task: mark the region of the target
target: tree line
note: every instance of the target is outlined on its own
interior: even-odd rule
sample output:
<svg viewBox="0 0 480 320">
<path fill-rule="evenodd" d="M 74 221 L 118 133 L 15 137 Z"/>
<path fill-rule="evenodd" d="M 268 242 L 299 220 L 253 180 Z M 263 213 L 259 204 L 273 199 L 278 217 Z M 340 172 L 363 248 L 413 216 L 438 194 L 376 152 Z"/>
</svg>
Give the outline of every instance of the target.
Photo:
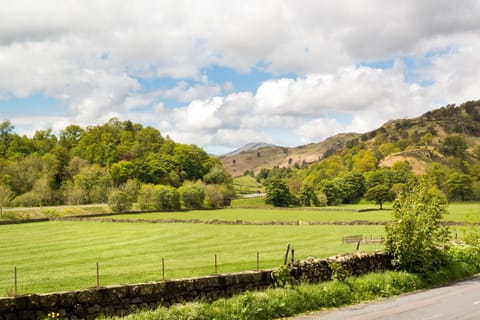
<svg viewBox="0 0 480 320">
<path fill-rule="evenodd" d="M 0 125 L 0 208 L 7 206 L 35 206 L 73 204 L 106 203 L 112 194 L 122 192 L 128 196 L 129 201 L 136 202 L 139 196 L 145 200 L 148 188 L 175 190 L 179 195 L 188 194 L 188 189 L 201 189 L 203 196 L 202 202 L 193 204 L 187 200 L 188 196 L 178 198 L 187 206 L 221 206 L 224 199 L 233 196 L 232 178 L 223 168 L 219 160 L 209 155 L 197 146 L 177 143 L 168 137 L 163 137 L 159 131 L 155 128 L 113 118 L 103 124 L 83 128 L 77 125 L 69 125 L 57 135 L 50 129 L 36 131 L 32 137 L 17 134 L 9 120 L 4 120 Z M 147 208 L 153 207 L 146 199 L 143 206 Z"/>
<path fill-rule="evenodd" d="M 362 199 L 372 200 L 382 207 L 383 203 L 392 200 L 415 181 L 425 178 L 434 186 L 444 201 L 480 200 L 480 101 L 470 101 L 460 106 L 450 105 L 427 113 L 419 118 L 394 121 L 376 130 L 366 133 L 360 137 L 349 141 L 345 149 L 329 156 L 319 162 L 302 167 L 262 169 L 255 175 L 251 172 L 245 172 L 266 185 L 267 202 L 277 206 L 301 205 L 305 206 L 336 205 L 344 203 L 355 203 Z M 399 155 L 401 160 L 382 167 L 381 162 L 392 155 Z"/>
</svg>

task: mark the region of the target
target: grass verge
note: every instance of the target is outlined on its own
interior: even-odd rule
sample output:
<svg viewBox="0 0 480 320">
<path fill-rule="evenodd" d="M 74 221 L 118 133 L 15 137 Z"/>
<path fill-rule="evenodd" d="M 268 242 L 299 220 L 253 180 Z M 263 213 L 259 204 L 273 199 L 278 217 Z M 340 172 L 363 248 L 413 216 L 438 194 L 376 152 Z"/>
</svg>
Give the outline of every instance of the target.
<svg viewBox="0 0 480 320">
<path fill-rule="evenodd" d="M 307 312 L 316 311 L 388 297 L 420 289 L 437 286 L 456 280 L 462 279 L 474 274 L 479 271 L 467 261 L 459 261 L 457 256 L 448 266 L 441 270 L 424 277 L 414 274 L 397 271 L 389 271 L 382 273 L 374 273 L 358 277 L 350 277 L 343 281 L 330 281 L 315 285 L 309 284 L 280 289 L 271 289 L 261 292 L 248 292 L 226 299 L 221 299 L 211 303 L 199 302 L 175 305 L 169 308 L 159 308 L 155 310 L 141 312 L 117 319 L 140 320 L 151 320 L 155 319 L 164 320 L 180 320 L 184 319 L 195 320 L 213 319 L 264 320 L 288 317 Z"/>
</svg>

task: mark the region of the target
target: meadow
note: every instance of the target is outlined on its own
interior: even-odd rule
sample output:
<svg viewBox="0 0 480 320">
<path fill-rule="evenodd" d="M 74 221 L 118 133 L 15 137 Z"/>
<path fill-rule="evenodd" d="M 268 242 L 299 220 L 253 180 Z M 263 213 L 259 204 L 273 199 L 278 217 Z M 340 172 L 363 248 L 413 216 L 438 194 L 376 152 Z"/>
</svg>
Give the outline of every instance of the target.
<svg viewBox="0 0 480 320">
<path fill-rule="evenodd" d="M 296 225 L 223 225 L 172 223 L 125 223 L 52 221 L 48 222 L 14 225 L 0 225 L 0 296 L 11 295 L 13 291 L 13 267 L 18 269 L 18 293 L 48 292 L 93 287 L 96 283 L 96 262 L 100 263 L 100 284 L 104 285 L 162 280 L 162 256 L 165 260 L 165 274 L 167 279 L 206 275 L 214 273 L 214 256 L 217 255 L 219 273 L 243 271 L 256 269 L 256 255 L 259 251 L 261 269 L 269 269 L 279 266 L 283 261 L 286 245 L 290 243 L 295 250 L 297 260 L 311 256 L 322 257 L 355 251 L 355 245 L 342 243 L 342 237 L 350 235 L 368 235 L 379 236 L 385 234 L 384 226 Z M 220 220 L 234 221 L 239 220 L 256 222 L 275 221 L 348 221 L 355 220 L 386 221 L 390 219 L 390 210 L 358 211 L 373 206 L 369 203 L 328 208 L 292 208 L 288 209 L 268 208 L 232 208 L 220 210 L 197 210 L 174 212 L 136 213 L 107 216 L 112 218 L 139 219 L 196 219 L 205 221 Z M 443 220 L 458 221 L 479 220 L 480 202 L 475 202 L 451 203 Z M 64 215 L 74 211 L 64 208 L 60 214 L 53 209 L 42 209 L 48 215 Z M 381 249 L 381 245 L 361 245 L 363 251 Z M 461 236 L 462 228 L 451 227 L 452 234 Z M 98 213 L 100 206 L 90 210 Z"/>
<path fill-rule="evenodd" d="M 295 249 L 295 259 L 303 259 L 309 256 L 323 257 L 355 251 L 355 244 L 342 244 L 342 237 L 346 235 L 384 235 L 384 226 L 257 226 L 235 225 L 123 223 L 86 222 L 61 222 L 57 221 L 15 225 L 0 225 L 0 296 L 11 295 L 13 291 L 13 268 L 17 267 L 18 287 L 18 294 L 70 290 L 96 286 L 96 261 L 100 264 L 100 285 L 144 282 L 162 279 L 162 257 L 165 257 L 165 274 L 168 279 L 214 274 L 214 256 L 217 255 L 218 273 L 252 270 L 256 270 L 256 256 L 258 251 L 260 258 L 260 269 L 270 269 L 282 264 L 287 243 Z M 362 245 L 361 249 L 365 251 L 380 249 L 382 245 Z"/>
<path fill-rule="evenodd" d="M 254 222 L 277 221 L 328 221 L 326 222 L 359 220 L 374 221 L 386 221 L 390 220 L 391 204 L 387 204 L 383 210 L 377 210 L 374 204 L 363 203 L 362 204 L 344 205 L 332 207 L 290 208 L 275 208 L 271 207 L 257 208 L 245 208 L 239 207 L 220 210 L 196 210 L 169 212 L 137 213 L 114 215 L 113 217 L 121 219 L 143 219 L 147 220 L 162 219 L 178 219 L 185 220 L 196 219 L 204 221 L 220 220 L 229 221 L 234 221 L 241 220 Z M 452 221 L 463 222 L 473 220 L 480 221 L 480 202 L 458 202 L 449 204 L 447 208 L 447 213 L 443 218 L 444 221 Z M 361 211 L 366 209 L 370 211 Z"/>
</svg>

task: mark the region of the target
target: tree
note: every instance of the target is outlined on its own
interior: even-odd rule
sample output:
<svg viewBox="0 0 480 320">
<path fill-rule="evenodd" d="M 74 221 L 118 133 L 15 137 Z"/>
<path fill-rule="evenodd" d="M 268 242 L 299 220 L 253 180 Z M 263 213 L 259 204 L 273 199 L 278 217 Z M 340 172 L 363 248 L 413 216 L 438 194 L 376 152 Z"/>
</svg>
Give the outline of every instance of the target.
<svg viewBox="0 0 480 320">
<path fill-rule="evenodd" d="M 344 196 L 343 203 L 354 203 L 358 202 L 365 192 L 365 186 L 366 182 L 364 176 L 357 172 L 352 172 L 343 177 L 340 184 L 343 191 Z"/>
<path fill-rule="evenodd" d="M 0 219 L 3 215 L 3 208 L 8 206 L 12 200 L 14 196 L 14 193 L 6 186 L 2 184 L 0 184 Z"/>
<path fill-rule="evenodd" d="M 383 203 L 387 201 L 391 201 L 395 199 L 395 193 L 388 187 L 384 185 L 377 185 L 373 187 L 369 189 L 368 189 L 365 195 L 366 200 L 373 201 L 380 206 L 380 210 L 384 209 L 383 208 Z"/>
<path fill-rule="evenodd" d="M 320 190 L 324 193 L 327 198 L 327 203 L 329 206 L 341 204 L 343 202 L 344 196 L 343 190 L 341 186 L 340 181 L 339 179 L 335 179 L 333 180 L 327 180 L 323 181 Z"/>
<path fill-rule="evenodd" d="M 192 208 L 197 209 L 202 207 L 205 196 L 204 189 L 199 185 L 191 183 L 186 183 L 179 189 L 180 193 L 183 203 L 186 208 Z"/>
<path fill-rule="evenodd" d="M 173 210 L 180 209 L 180 195 L 178 191 L 174 187 L 165 185 L 157 185 L 154 189 L 154 195 L 155 209 L 160 210 Z"/>
<path fill-rule="evenodd" d="M 110 194 L 108 198 L 108 204 L 110 208 L 111 208 L 113 212 L 125 212 L 129 211 L 132 207 L 132 203 L 128 194 L 122 191 L 118 190 L 113 190 Z"/>
<path fill-rule="evenodd" d="M 155 210 L 155 185 L 151 184 L 142 184 L 139 191 L 138 192 L 137 202 L 141 210 Z"/>
<path fill-rule="evenodd" d="M 443 141 L 440 147 L 440 149 L 445 155 L 450 156 L 454 156 L 464 160 L 465 157 L 465 152 L 467 148 L 467 145 L 464 138 L 460 136 L 447 136 Z"/>
<path fill-rule="evenodd" d="M 317 196 L 313 187 L 314 186 L 308 185 L 304 185 L 301 190 L 299 196 L 300 205 L 308 207 L 311 206 L 318 206 L 320 205 L 319 200 Z"/>
<path fill-rule="evenodd" d="M 283 179 L 277 178 L 270 178 L 266 186 L 266 196 L 265 203 L 270 204 L 276 207 L 285 207 L 290 205 L 292 196 L 289 190 L 287 183 Z"/>
<path fill-rule="evenodd" d="M 386 251 L 393 255 L 392 263 L 398 268 L 411 272 L 418 273 L 425 273 L 439 269 L 444 263 L 444 256 L 440 248 L 442 243 L 446 242 L 448 235 L 448 230 L 440 224 L 442 216 L 447 212 L 438 195 L 438 190 L 434 189 L 424 181 L 410 188 L 396 199 L 393 205 L 392 219 L 386 226 L 387 239 L 385 245 Z"/>
<path fill-rule="evenodd" d="M 473 180 L 469 175 L 457 173 L 453 173 L 447 181 L 448 191 L 448 200 L 471 200 L 473 197 Z"/>
<path fill-rule="evenodd" d="M 205 194 L 205 202 L 208 207 L 215 208 L 220 208 L 224 206 L 224 194 L 222 190 L 222 186 L 217 184 L 209 184 L 207 185 L 206 185 L 204 190 Z"/>
</svg>

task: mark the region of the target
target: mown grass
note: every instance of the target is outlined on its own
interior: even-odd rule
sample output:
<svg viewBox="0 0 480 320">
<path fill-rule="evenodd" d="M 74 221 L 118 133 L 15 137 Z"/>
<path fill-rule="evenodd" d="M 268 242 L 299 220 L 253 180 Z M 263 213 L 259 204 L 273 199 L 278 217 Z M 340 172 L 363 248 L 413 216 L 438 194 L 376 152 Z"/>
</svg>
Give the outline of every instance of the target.
<svg viewBox="0 0 480 320">
<path fill-rule="evenodd" d="M 385 210 L 379 211 L 357 212 L 339 208 L 333 210 L 313 208 L 293 208 L 289 209 L 269 208 L 230 208 L 221 210 L 199 210 L 172 212 L 161 212 L 115 215 L 114 218 L 137 219 L 181 219 L 186 220 L 193 219 L 197 219 L 205 221 L 218 220 L 233 221 L 240 220 L 257 222 L 274 221 L 346 221 L 357 220 L 384 221 L 389 219 L 390 212 Z"/>
<path fill-rule="evenodd" d="M 234 221 L 239 220 L 264 222 L 265 221 L 348 221 L 356 220 L 377 221 L 389 221 L 391 218 L 388 204 L 384 210 L 375 210 L 375 205 L 363 203 L 361 204 L 346 205 L 331 207 L 293 208 L 276 208 L 272 207 L 256 208 L 229 208 L 221 210 L 198 210 L 171 212 L 135 213 L 131 214 L 115 215 L 118 218 L 144 219 L 148 220 L 153 219 L 181 219 L 186 220 L 195 219 L 207 221 L 216 220 Z M 451 203 L 447 208 L 448 214 L 443 217 L 443 221 L 457 221 L 461 222 L 468 221 L 472 219 L 480 220 L 480 202 L 464 202 L 460 203 Z M 374 209 L 370 211 L 361 211 L 366 209 Z"/>
<path fill-rule="evenodd" d="M 17 267 L 19 293 L 48 292 L 93 287 L 96 283 L 96 262 L 100 262 L 100 284 L 103 285 L 161 280 L 161 258 L 165 257 L 167 279 L 180 278 L 212 274 L 214 270 L 214 254 L 218 255 L 218 273 L 251 270 L 256 269 L 256 253 L 260 252 L 260 269 L 267 269 L 276 267 L 282 263 L 286 245 L 290 243 L 295 250 L 297 260 L 312 256 L 322 257 L 355 251 L 355 244 L 342 244 L 342 237 L 346 235 L 384 235 L 384 226 L 262 226 L 187 224 L 115 223 L 85 222 L 43 222 L 29 224 L 0 226 L 0 295 L 7 295 L 13 289 L 13 267 Z M 380 249 L 380 245 L 362 245 L 361 249 L 365 251 Z"/>
<path fill-rule="evenodd" d="M 250 194 L 260 192 L 264 192 L 265 188 L 261 183 L 257 182 L 255 178 L 247 175 L 248 176 L 243 176 L 235 178 L 233 182 L 234 188 L 237 194 Z"/>
<path fill-rule="evenodd" d="M 452 264 L 437 272 L 433 273 L 426 277 L 404 272 L 392 271 L 368 274 L 360 277 L 351 277 L 343 281 L 330 281 L 315 285 L 309 284 L 286 288 L 269 289 L 263 292 L 248 292 L 226 299 L 221 299 L 211 303 L 197 302 L 175 305 L 169 308 L 159 308 L 155 310 L 141 312 L 117 319 L 136 320 L 199 320 L 214 319 L 263 320 L 283 318 L 303 313 L 321 310 L 378 299 L 409 292 L 419 289 L 440 285 L 451 281 L 461 279 L 473 275 L 477 270 L 462 262 L 452 262 Z"/>
</svg>

